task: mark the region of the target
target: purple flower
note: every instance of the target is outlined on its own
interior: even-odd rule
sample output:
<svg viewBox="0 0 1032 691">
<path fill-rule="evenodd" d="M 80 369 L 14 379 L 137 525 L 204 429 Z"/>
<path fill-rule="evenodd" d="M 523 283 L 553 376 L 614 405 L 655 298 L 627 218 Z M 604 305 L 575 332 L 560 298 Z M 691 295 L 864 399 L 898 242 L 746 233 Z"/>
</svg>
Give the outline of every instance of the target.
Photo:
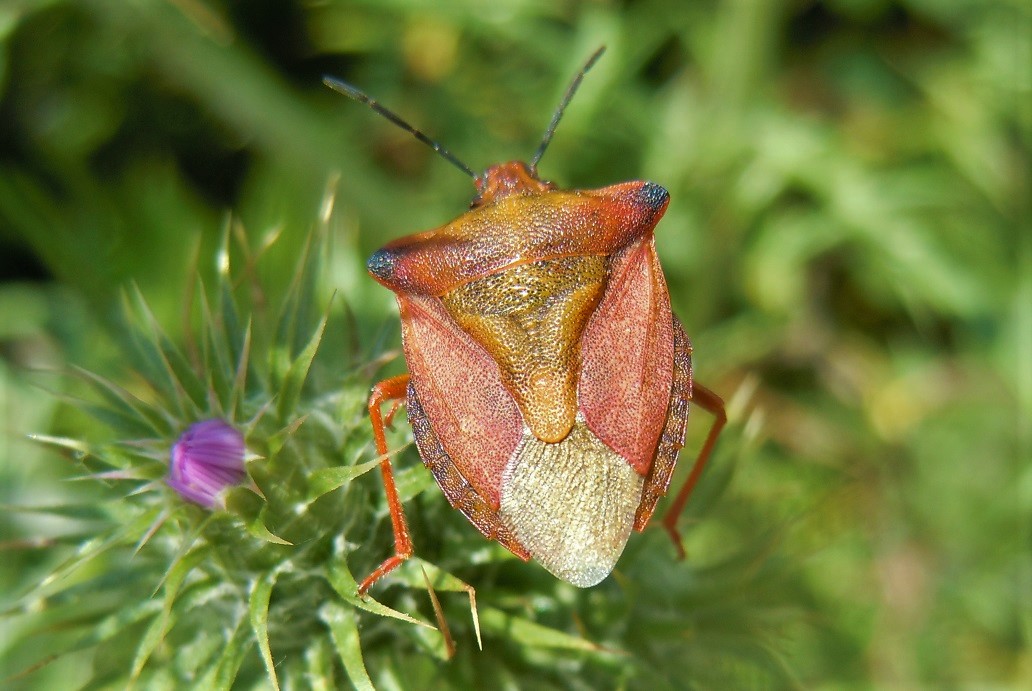
<svg viewBox="0 0 1032 691">
<path fill-rule="evenodd" d="M 180 437 L 172 449 L 170 460 L 170 473 L 166 480 L 167 484 L 185 499 L 208 508 L 214 508 L 219 502 L 219 494 L 227 487 L 241 484 L 248 477 L 244 465 L 245 447 L 242 433 L 221 419 L 212 419 L 192 424 Z"/>
</svg>

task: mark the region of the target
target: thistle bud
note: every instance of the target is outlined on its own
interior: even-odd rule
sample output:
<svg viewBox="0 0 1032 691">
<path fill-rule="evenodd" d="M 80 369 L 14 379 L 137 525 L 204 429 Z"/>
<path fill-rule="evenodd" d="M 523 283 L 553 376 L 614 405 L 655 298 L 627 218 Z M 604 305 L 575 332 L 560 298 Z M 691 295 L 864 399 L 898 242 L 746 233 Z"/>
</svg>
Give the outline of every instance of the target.
<svg viewBox="0 0 1032 691">
<path fill-rule="evenodd" d="M 184 499 L 210 509 L 219 504 L 219 495 L 225 488 L 243 483 L 247 476 L 244 464 L 245 448 L 243 436 L 237 429 L 220 419 L 212 419 L 192 424 L 180 437 L 173 447 L 170 456 L 170 472 L 165 482 Z"/>
</svg>

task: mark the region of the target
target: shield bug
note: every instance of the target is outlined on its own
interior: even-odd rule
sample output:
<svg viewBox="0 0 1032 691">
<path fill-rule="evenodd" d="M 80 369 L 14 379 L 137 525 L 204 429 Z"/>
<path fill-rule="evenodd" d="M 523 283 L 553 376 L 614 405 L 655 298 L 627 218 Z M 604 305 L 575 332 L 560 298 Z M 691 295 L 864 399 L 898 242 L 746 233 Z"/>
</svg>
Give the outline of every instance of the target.
<svg viewBox="0 0 1032 691">
<path fill-rule="evenodd" d="M 726 420 L 721 398 L 692 380 L 691 344 L 672 308 L 654 244 L 654 229 L 668 205 L 669 193 L 658 184 L 634 180 L 594 190 L 563 190 L 537 176 L 537 165 L 582 78 L 602 54 L 599 49 L 572 80 L 530 164 L 516 161 L 493 165 L 480 176 L 444 148 L 351 85 L 327 77 L 326 85 L 366 104 L 431 147 L 474 180 L 477 193 L 468 211 L 444 226 L 390 242 L 368 259 L 369 274 L 397 295 L 408 374 L 382 381 L 372 388 L 369 411 L 394 533 L 395 552 L 360 584 L 361 593 L 401 564 L 414 550 L 395 485 L 384 430 L 397 406 L 404 401 L 420 456 L 452 506 L 462 512 L 477 529 L 524 560 L 535 559 L 554 575 L 579 587 L 594 586 L 612 571 L 633 530 L 643 530 L 667 490 L 684 438 L 690 402 L 710 411 L 716 417 L 692 470 L 662 522 L 683 557 L 676 522 Z M 395 405 L 385 420 L 381 407 L 389 401 Z"/>
</svg>

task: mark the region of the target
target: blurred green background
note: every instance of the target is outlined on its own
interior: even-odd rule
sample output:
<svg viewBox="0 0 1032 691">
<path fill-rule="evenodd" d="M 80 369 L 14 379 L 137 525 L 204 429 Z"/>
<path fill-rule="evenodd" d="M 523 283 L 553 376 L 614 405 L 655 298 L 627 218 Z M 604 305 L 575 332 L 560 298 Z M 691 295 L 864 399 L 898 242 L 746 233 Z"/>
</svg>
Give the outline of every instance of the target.
<svg viewBox="0 0 1032 691">
<path fill-rule="evenodd" d="M 328 186 L 336 192 L 332 286 L 349 303 L 365 351 L 399 345 L 392 297 L 364 275 L 364 258 L 386 240 L 441 224 L 463 212 L 474 191 L 469 181 L 404 132 L 320 84 L 325 73 L 353 82 L 443 143 L 476 171 L 498 161 L 529 157 L 571 76 L 599 44 L 609 50 L 582 85 L 539 169 L 563 187 L 593 187 L 641 177 L 664 185 L 673 198 L 656 237 L 675 307 L 695 344 L 696 377 L 729 399 L 734 423 L 727 435 L 752 440 L 736 464 L 729 493 L 739 518 L 696 525 L 688 537 L 689 557 L 717 555 L 729 533 L 773 533 L 787 572 L 764 597 L 782 609 L 771 644 L 802 686 L 1024 686 L 1032 681 L 1030 522 L 1032 518 L 1032 234 L 1029 193 L 1032 134 L 1032 6 L 1022 0 L 806 0 L 418 2 L 410 0 L 292 2 L 175 0 L 2 0 L 0 19 L 0 504 L 46 504 L 66 491 L 67 462 L 25 440 L 28 431 L 89 435 L 89 423 L 34 381 L 33 369 L 82 365 L 119 379 L 119 357 L 104 334 L 120 288 L 135 280 L 167 330 L 182 335 L 182 305 L 196 264 L 208 276 L 220 234 L 231 214 L 255 252 L 278 233 L 263 279 L 271 291 L 285 285 Z M 0 565 L 0 590 L 19 587 L 30 566 L 49 557 L 28 543 L 62 527 L 0 517 L 8 557 Z M 697 417 L 690 437 L 695 444 L 706 426 Z"/>
</svg>

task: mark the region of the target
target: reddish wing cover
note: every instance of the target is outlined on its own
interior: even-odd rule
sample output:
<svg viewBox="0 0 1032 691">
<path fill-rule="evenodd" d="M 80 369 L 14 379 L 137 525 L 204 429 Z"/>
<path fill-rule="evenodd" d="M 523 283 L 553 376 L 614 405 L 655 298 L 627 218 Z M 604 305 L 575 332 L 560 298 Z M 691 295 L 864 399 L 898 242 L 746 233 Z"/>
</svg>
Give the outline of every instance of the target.
<svg viewBox="0 0 1032 691">
<path fill-rule="evenodd" d="M 464 477 L 493 509 L 498 510 L 503 469 L 522 437 L 522 418 L 512 397 L 503 386 L 498 366 L 485 351 L 454 323 L 437 298 L 398 294 L 398 301 L 402 319 L 405 355 L 419 400 L 442 445 Z"/>
<path fill-rule="evenodd" d="M 655 456 L 656 447 L 666 419 L 673 374 L 673 329 L 669 297 L 654 246 L 652 234 L 648 235 L 614 256 L 609 283 L 605 295 L 588 324 L 582 342 L 583 363 L 578 391 L 580 408 L 591 431 L 632 465 L 639 474 L 646 475 Z"/>
</svg>

